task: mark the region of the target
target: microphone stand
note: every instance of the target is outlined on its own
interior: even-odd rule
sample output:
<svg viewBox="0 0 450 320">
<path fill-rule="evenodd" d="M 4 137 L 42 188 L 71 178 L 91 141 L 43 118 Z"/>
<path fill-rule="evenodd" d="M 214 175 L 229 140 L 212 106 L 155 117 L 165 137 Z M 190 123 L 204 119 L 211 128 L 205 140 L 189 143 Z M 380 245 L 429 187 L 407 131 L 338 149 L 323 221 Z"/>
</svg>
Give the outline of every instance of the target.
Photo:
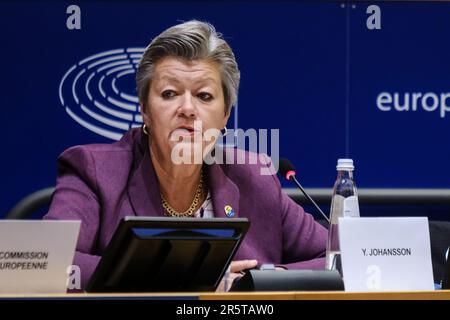
<svg viewBox="0 0 450 320">
<path fill-rule="evenodd" d="M 290 180 L 294 181 L 296 184 L 300 189 L 305 196 L 314 206 L 322 215 L 328 223 L 330 223 L 329 219 L 315 202 L 306 192 L 296 178 L 295 174 L 294 174 L 290 176 Z"/>
</svg>

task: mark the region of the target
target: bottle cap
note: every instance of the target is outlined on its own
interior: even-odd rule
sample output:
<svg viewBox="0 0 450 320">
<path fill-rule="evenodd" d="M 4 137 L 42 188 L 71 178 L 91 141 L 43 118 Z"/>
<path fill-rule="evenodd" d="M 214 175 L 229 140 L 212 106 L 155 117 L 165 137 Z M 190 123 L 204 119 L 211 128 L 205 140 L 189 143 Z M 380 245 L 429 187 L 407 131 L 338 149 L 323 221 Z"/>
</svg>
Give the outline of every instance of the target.
<svg viewBox="0 0 450 320">
<path fill-rule="evenodd" d="M 353 160 L 351 159 L 338 159 L 337 170 L 354 170 Z"/>
</svg>

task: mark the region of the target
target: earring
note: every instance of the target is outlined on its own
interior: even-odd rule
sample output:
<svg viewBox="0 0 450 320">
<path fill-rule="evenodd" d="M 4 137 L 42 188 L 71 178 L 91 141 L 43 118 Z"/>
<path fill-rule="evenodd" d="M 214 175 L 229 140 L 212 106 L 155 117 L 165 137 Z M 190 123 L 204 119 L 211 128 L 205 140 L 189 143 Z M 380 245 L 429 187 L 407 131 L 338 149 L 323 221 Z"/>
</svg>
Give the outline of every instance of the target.
<svg viewBox="0 0 450 320">
<path fill-rule="evenodd" d="M 226 126 L 221 130 L 222 136 L 226 136 L 228 131 Z M 223 129 L 224 131 L 225 132 L 222 131 Z"/>
<path fill-rule="evenodd" d="M 142 128 L 142 132 L 143 131 L 145 135 L 149 135 L 148 131 L 147 130 L 147 125 L 145 124 L 143 124 Z"/>
</svg>

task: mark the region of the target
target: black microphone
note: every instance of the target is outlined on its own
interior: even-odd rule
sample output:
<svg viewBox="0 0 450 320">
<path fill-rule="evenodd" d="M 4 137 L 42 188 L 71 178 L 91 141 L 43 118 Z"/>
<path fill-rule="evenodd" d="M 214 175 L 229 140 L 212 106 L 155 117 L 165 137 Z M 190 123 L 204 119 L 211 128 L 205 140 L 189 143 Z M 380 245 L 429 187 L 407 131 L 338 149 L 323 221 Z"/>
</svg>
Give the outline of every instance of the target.
<svg viewBox="0 0 450 320">
<path fill-rule="evenodd" d="M 290 181 L 294 181 L 295 183 L 300 189 L 305 196 L 309 201 L 322 215 L 326 220 L 329 224 L 329 219 L 315 202 L 306 192 L 296 178 L 296 174 L 295 169 L 291 162 L 288 159 L 284 158 L 280 158 L 279 161 L 279 170 L 280 174 L 288 180 Z"/>
</svg>

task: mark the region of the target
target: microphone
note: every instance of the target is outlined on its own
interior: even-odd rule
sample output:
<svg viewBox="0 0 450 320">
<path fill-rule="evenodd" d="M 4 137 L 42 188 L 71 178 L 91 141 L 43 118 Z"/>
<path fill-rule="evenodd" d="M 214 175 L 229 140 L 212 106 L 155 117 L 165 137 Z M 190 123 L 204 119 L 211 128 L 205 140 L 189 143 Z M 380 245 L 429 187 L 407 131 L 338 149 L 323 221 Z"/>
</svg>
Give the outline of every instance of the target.
<svg viewBox="0 0 450 320">
<path fill-rule="evenodd" d="M 306 192 L 297 179 L 295 169 L 291 162 L 288 159 L 284 158 L 280 158 L 279 161 L 279 173 L 289 181 L 293 181 L 299 188 L 308 200 L 316 209 L 326 220 L 329 224 L 329 219 L 315 202 Z"/>
</svg>

